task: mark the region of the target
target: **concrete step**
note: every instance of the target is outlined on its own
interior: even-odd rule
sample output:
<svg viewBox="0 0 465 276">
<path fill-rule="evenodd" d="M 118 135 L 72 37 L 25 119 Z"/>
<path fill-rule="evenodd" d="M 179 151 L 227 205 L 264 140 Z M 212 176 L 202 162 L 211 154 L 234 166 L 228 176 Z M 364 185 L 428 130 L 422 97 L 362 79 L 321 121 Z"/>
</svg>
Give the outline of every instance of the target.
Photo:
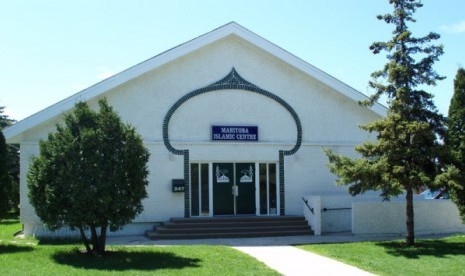
<svg viewBox="0 0 465 276">
<path fill-rule="evenodd" d="M 158 227 L 153 231 L 155 231 L 161 234 L 182 234 L 213 233 L 223 233 L 246 232 L 265 232 L 288 231 L 297 231 L 304 230 L 302 231 L 309 230 L 308 224 L 301 226 L 276 226 L 254 227 L 234 227 L 230 228 L 226 227 L 219 227 L 211 228 L 213 227 L 203 228 L 172 228 Z"/>
<path fill-rule="evenodd" d="M 249 215 L 251 216 L 223 216 L 207 217 L 177 218 L 171 218 L 170 221 L 177 223 L 193 223 L 214 222 L 246 222 L 269 221 L 267 222 L 276 221 L 280 222 L 289 221 L 306 221 L 303 216 L 255 216 Z"/>
<path fill-rule="evenodd" d="M 196 222 L 182 223 L 169 221 L 171 222 L 163 223 L 163 227 L 171 229 L 188 228 L 215 228 L 226 227 L 230 228 L 251 227 L 256 227 L 277 226 L 281 226 L 284 224 L 283 221 L 240 221 L 236 222 L 230 221 L 226 221 Z M 286 221 L 284 225 L 291 226 L 309 226 L 305 220 L 297 220 L 295 221 Z"/>
<path fill-rule="evenodd" d="M 146 234 L 147 237 L 154 240 L 169 239 L 201 239 L 224 238 L 242 238 L 265 237 L 290 236 L 305 235 L 313 235 L 313 231 L 309 229 L 302 231 L 285 231 L 263 232 L 245 232 L 223 233 L 208 233 L 186 234 L 161 234 L 155 231 L 148 231 Z"/>
<path fill-rule="evenodd" d="M 302 235 L 312 235 L 313 233 L 303 216 L 265 216 L 261 217 L 255 216 L 225 216 L 223 217 L 206 217 L 184 218 L 173 218 L 168 221 L 154 227 L 154 230 L 145 232 L 147 237 L 153 239 L 195 239 L 218 238 L 236 238 L 259 237 L 287 236 Z"/>
</svg>

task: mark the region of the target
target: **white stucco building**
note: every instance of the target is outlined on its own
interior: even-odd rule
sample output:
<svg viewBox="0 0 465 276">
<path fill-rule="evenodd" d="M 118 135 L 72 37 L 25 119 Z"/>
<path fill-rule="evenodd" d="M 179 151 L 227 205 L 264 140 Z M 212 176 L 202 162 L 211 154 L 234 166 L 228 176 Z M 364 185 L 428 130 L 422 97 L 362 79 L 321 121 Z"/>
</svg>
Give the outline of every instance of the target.
<svg viewBox="0 0 465 276">
<path fill-rule="evenodd" d="M 47 134 L 55 130 L 55 125 L 61 122 L 64 114 L 70 112 L 77 101 L 85 101 L 96 108 L 98 99 L 105 97 L 124 120 L 137 128 L 150 152 L 148 196 L 144 201 L 144 210 L 133 223 L 123 230 L 126 234 L 142 233 L 156 222 L 167 220 L 172 217 L 239 215 L 273 216 L 278 215 L 303 215 L 302 196 L 310 194 L 334 194 L 347 195 L 346 189 L 335 185 L 335 176 L 329 172 L 323 148 L 327 147 L 339 153 L 354 155 L 354 146 L 373 138 L 357 126 L 381 118 L 387 111 L 379 103 L 370 108 L 358 105 L 366 96 L 270 42 L 233 22 L 158 55 L 84 90 L 21 121 L 4 131 L 7 142 L 21 144 L 21 219 L 26 234 L 37 234 L 45 231 L 28 200 L 26 178 L 31 157 L 39 154 L 39 139 L 47 139 Z"/>
</svg>

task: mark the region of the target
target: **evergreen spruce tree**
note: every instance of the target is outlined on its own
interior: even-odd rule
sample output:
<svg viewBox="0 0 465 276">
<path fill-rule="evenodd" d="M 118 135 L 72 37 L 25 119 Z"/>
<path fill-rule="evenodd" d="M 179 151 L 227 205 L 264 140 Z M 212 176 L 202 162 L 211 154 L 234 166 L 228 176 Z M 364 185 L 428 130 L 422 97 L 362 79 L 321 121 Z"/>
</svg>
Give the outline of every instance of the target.
<svg viewBox="0 0 465 276">
<path fill-rule="evenodd" d="M 446 144 L 450 152 L 450 158 L 448 163 L 453 166 L 449 167 L 447 172 L 449 173 L 446 185 L 448 186 L 452 200 L 454 201 L 458 208 L 463 221 L 465 221 L 465 68 L 459 68 L 454 81 L 454 93 L 449 107 L 446 140 Z"/>
<path fill-rule="evenodd" d="M 362 129 L 377 134 L 377 142 L 366 142 L 355 149 L 362 157 L 353 159 L 325 150 L 330 162 L 330 171 L 338 176 L 338 185 L 350 185 L 349 191 L 353 196 L 371 190 L 380 190 L 383 197 L 387 199 L 405 193 L 406 199 L 406 243 L 410 246 L 415 243 L 414 228 L 413 196 L 416 191 L 432 184 L 441 171 L 437 161 L 442 148 L 436 138 L 444 136 L 444 126 L 443 117 L 439 114 L 432 100 L 432 95 L 421 89 L 427 85 L 435 85 L 437 80 L 444 79 L 434 71 L 432 67 L 434 63 L 443 52 L 443 48 L 432 43 L 440 37 L 435 33 L 430 33 L 423 37 L 415 38 L 409 29 L 408 23 L 415 22 L 413 15 L 418 8 L 423 7 L 419 0 L 388 0 L 393 8 L 392 14 L 378 15 L 378 19 L 394 26 L 393 36 L 388 42 L 374 42 L 369 49 L 375 54 L 387 52 L 388 63 L 380 70 L 372 73 L 373 80 L 369 83 L 375 92 L 364 104 L 371 105 L 383 95 L 388 99 L 388 111 L 386 117 L 363 126 Z"/>
<path fill-rule="evenodd" d="M 11 185 L 11 182 L 8 167 L 9 169 L 8 162 L 8 151 L 4 136 L 0 127 L 0 218 L 10 209 L 9 194 L 9 189 Z"/>
<path fill-rule="evenodd" d="M 3 129 L 15 123 L 16 121 L 9 118 L 9 116 L 4 114 L 4 107 L 0 105 L 0 216 L 4 215 L 6 212 L 13 211 L 18 212 L 19 200 L 19 154 L 18 150 L 19 145 L 10 145 L 6 144 L 4 136 L 2 132 Z"/>
<path fill-rule="evenodd" d="M 5 107 L 4 106 L 0 106 L 0 129 L 3 129 L 9 126 L 10 126 L 16 122 L 16 120 L 9 118 L 9 116 L 4 114 L 3 115 Z"/>
</svg>

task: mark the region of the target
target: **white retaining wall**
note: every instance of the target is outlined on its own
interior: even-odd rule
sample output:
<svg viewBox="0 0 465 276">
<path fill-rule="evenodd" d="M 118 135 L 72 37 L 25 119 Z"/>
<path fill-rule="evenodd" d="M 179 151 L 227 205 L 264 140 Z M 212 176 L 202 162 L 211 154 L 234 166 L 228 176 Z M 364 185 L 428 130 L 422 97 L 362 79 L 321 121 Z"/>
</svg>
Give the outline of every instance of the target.
<svg viewBox="0 0 465 276">
<path fill-rule="evenodd" d="M 322 233 L 349 232 L 352 230 L 352 216 L 351 214 L 352 202 L 359 201 L 380 201 L 383 199 L 377 194 L 370 194 L 353 197 L 348 194 L 332 194 L 323 193 L 316 195 L 308 195 L 303 197 L 307 202 L 309 206 L 313 209 L 313 214 L 303 202 L 303 213 L 310 225 L 314 231 L 315 235 L 321 235 Z"/>
<path fill-rule="evenodd" d="M 354 202 L 352 205 L 352 233 L 357 235 L 366 234 L 406 234 L 406 202 Z M 422 200 L 414 202 L 414 222 L 416 234 L 433 234 L 465 232 L 465 226 L 461 221 L 457 207 L 451 200 Z"/>
<path fill-rule="evenodd" d="M 404 196 L 393 198 L 389 201 L 383 201 L 381 197 L 376 194 L 364 195 L 353 197 L 349 195 L 341 195 L 321 194 L 319 195 L 309 195 L 304 197 L 313 212 L 302 202 L 304 215 L 314 231 L 315 235 L 320 235 L 325 233 L 348 232 L 357 235 L 388 234 L 404 234 L 406 230 L 406 211 Z M 464 232 L 465 228 L 460 218 L 458 210 L 454 203 L 449 200 L 426 200 L 419 196 L 414 196 L 414 209 L 415 231 L 418 234 L 434 234 Z"/>
</svg>

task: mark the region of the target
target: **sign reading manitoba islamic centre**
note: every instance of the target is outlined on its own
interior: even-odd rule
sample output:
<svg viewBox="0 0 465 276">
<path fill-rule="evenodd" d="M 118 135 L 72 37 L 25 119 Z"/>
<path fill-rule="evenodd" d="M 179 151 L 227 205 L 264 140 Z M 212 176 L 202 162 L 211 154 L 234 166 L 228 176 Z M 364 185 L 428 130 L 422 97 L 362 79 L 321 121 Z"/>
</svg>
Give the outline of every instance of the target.
<svg viewBox="0 0 465 276">
<path fill-rule="evenodd" d="M 212 133 L 212 138 L 211 136 L 212 141 L 258 141 L 258 126 L 221 126 L 213 125 L 211 133 Z"/>
</svg>

